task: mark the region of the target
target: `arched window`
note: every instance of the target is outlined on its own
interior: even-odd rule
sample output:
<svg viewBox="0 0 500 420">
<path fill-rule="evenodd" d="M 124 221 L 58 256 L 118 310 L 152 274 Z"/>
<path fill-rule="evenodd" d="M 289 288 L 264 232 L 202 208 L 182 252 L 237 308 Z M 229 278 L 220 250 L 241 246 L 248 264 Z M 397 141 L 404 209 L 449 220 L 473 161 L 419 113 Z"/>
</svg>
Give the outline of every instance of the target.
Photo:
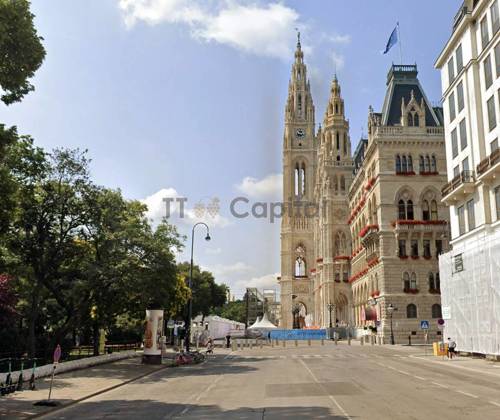
<svg viewBox="0 0 500 420">
<path fill-rule="evenodd" d="M 407 125 L 409 126 L 413 126 L 413 117 L 411 113 L 408 113 L 407 118 Z"/>
<path fill-rule="evenodd" d="M 429 204 L 427 200 L 424 200 L 422 203 L 422 220 L 426 221 L 430 220 L 430 211 Z"/>
<path fill-rule="evenodd" d="M 344 133 L 344 150 L 343 148 L 344 154 L 347 154 L 347 135 L 348 134 Z"/>
<path fill-rule="evenodd" d="M 306 191 L 306 178 L 305 163 L 302 163 L 301 168 L 301 195 L 305 195 Z"/>
<path fill-rule="evenodd" d="M 410 288 L 416 290 L 417 288 L 417 284 L 416 273 L 414 272 L 411 273 Z"/>
<path fill-rule="evenodd" d="M 432 200 L 431 203 L 431 220 L 438 220 L 438 209 L 436 200 Z"/>
<path fill-rule="evenodd" d="M 413 204 L 412 200 L 408 200 L 407 203 L 406 210 L 407 220 L 414 220 L 414 217 Z"/>
<path fill-rule="evenodd" d="M 409 290 L 410 288 L 410 276 L 408 272 L 404 272 L 403 277 L 403 286 L 405 291 Z"/>
<path fill-rule="evenodd" d="M 400 199 L 398 203 L 398 219 L 401 220 L 405 220 L 406 218 L 406 208 L 404 200 Z"/>
<path fill-rule="evenodd" d="M 435 290 L 436 289 L 435 284 L 434 274 L 431 271 L 428 276 L 429 289 L 431 290 Z"/>
<path fill-rule="evenodd" d="M 294 175 L 294 184 L 295 196 L 298 196 L 299 194 L 299 168 L 298 163 L 295 168 Z"/>
<path fill-rule="evenodd" d="M 412 318 L 417 318 L 417 308 L 415 304 L 408 304 L 406 310 L 407 318 L 411 319 Z"/>
<path fill-rule="evenodd" d="M 401 159 L 399 155 L 397 155 L 396 158 L 396 173 L 401 173 Z"/>
<path fill-rule="evenodd" d="M 302 108 L 302 97 L 300 93 L 298 95 L 298 111 L 301 112 Z"/>
<path fill-rule="evenodd" d="M 408 157 L 407 167 L 408 165 L 408 172 L 412 172 L 413 170 L 413 166 L 412 157 L 410 154 Z"/>
<path fill-rule="evenodd" d="M 338 104 L 335 104 L 335 113 L 338 114 Z"/>
<path fill-rule="evenodd" d="M 336 146 L 337 150 L 340 150 L 340 139 L 339 132 L 337 132 L 336 135 Z"/>
<path fill-rule="evenodd" d="M 341 175 L 340 178 L 340 188 L 342 192 L 345 192 L 346 188 L 345 181 L 345 179 L 343 175 Z"/>
<path fill-rule="evenodd" d="M 438 273 L 436 273 L 435 280 L 435 285 L 437 290 L 440 290 L 440 274 Z"/>
<path fill-rule="evenodd" d="M 409 172 L 408 171 L 407 160 L 406 155 L 403 155 L 402 158 L 401 169 L 403 173 Z"/>
<path fill-rule="evenodd" d="M 300 256 L 296 258 L 295 265 L 295 276 L 298 277 L 302 277 L 306 275 L 306 263 L 302 256 Z"/>
<path fill-rule="evenodd" d="M 419 160 L 419 171 L 422 172 L 420 173 L 425 172 L 424 156 L 420 155 Z"/>
<path fill-rule="evenodd" d="M 333 184 L 334 192 L 337 193 L 338 191 L 338 180 L 337 175 L 334 175 L 333 180 Z"/>
<path fill-rule="evenodd" d="M 433 155 L 432 154 L 431 161 L 431 172 L 437 172 L 437 168 L 436 157 Z"/>
<path fill-rule="evenodd" d="M 414 115 L 414 126 L 419 127 L 420 123 L 419 125 L 419 116 L 416 112 Z"/>
<path fill-rule="evenodd" d="M 442 316 L 441 305 L 437 304 L 433 304 L 432 307 L 431 311 L 432 313 L 432 318 L 441 318 Z"/>
<path fill-rule="evenodd" d="M 428 155 L 426 155 L 425 158 L 425 172 L 430 172 L 430 159 Z"/>
</svg>

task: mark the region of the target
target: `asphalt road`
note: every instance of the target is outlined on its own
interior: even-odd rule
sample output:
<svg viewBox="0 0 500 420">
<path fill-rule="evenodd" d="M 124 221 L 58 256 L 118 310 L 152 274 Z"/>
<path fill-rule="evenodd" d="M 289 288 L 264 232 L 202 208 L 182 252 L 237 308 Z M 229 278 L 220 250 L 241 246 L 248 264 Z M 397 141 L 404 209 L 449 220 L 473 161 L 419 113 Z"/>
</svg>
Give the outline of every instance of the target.
<svg viewBox="0 0 500 420">
<path fill-rule="evenodd" d="M 435 363 L 423 357 L 423 350 L 394 349 L 389 346 L 348 346 L 343 343 L 336 346 L 332 344 L 294 347 L 291 342 L 286 349 L 279 347 L 238 351 L 230 354 L 217 354 L 201 365 L 162 370 L 129 384 L 43 417 L 47 419 L 157 419 L 181 418 L 188 419 L 275 419 L 288 418 L 381 419 L 496 419 L 500 419 L 500 372 L 487 374 L 478 370 L 456 367 L 453 360 L 446 365 Z"/>
</svg>

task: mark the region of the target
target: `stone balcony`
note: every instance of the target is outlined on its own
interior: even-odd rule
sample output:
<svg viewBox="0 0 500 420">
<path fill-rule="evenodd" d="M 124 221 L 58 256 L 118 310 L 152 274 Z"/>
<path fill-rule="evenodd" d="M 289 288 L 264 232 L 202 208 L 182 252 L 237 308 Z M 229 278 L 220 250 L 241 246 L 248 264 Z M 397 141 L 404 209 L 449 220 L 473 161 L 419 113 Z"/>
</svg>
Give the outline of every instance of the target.
<svg viewBox="0 0 500 420">
<path fill-rule="evenodd" d="M 464 170 L 456 176 L 442 188 L 441 192 L 443 197 L 442 201 L 447 205 L 451 205 L 455 202 L 462 199 L 466 196 L 474 191 L 474 186 L 476 178 L 474 171 L 468 170 Z"/>
<path fill-rule="evenodd" d="M 476 168 L 478 180 L 484 182 L 490 182 L 496 178 L 496 176 L 500 174 L 500 149 L 496 149 L 488 156 L 479 163 Z"/>
<path fill-rule="evenodd" d="M 447 229 L 448 222 L 445 220 L 396 220 L 391 223 L 394 233 L 398 234 L 406 232 L 411 232 L 420 233 L 440 231 Z"/>
<path fill-rule="evenodd" d="M 292 284 L 292 293 L 298 295 L 306 295 L 310 293 L 310 289 L 311 283 L 308 278 L 307 276 L 299 276 L 301 277 L 296 276 L 293 281 Z"/>
</svg>

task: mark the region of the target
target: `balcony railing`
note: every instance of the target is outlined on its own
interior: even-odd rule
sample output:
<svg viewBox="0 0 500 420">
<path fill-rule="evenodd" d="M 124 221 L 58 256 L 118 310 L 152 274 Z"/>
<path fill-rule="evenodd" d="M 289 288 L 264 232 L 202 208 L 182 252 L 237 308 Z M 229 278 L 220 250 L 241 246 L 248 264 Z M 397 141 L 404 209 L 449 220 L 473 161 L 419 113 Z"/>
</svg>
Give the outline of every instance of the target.
<svg viewBox="0 0 500 420">
<path fill-rule="evenodd" d="M 478 176 L 480 176 L 497 164 L 500 160 L 500 149 L 495 149 L 491 154 L 480 162 L 476 167 Z"/>
<path fill-rule="evenodd" d="M 475 175 L 474 171 L 469 170 L 465 170 L 456 176 L 442 188 L 442 192 L 443 198 L 464 184 L 473 183 L 475 180 Z"/>
</svg>

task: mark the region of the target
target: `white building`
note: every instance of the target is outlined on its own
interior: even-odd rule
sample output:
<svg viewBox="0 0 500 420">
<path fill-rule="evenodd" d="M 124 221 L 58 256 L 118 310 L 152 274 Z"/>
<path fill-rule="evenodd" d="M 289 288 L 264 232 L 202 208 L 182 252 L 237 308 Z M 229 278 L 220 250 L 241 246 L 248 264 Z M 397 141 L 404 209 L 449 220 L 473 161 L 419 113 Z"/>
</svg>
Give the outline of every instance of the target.
<svg viewBox="0 0 500 420">
<path fill-rule="evenodd" d="M 500 177 L 500 152 L 498 148 L 500 99 L 500 14 L 498 0 L 465 0 L 454 18 L 452 34 L 436 62 L 436 68 L 441 70 L 445 127 L 448 182 L 442 190 L 443 201 L 450 207 L 452 251 L 440 256 L 440 264 L 443 316 L 446 320 L 445 335 L 456 339 L 458 350 L 500 355 Z"/>
</svg>

